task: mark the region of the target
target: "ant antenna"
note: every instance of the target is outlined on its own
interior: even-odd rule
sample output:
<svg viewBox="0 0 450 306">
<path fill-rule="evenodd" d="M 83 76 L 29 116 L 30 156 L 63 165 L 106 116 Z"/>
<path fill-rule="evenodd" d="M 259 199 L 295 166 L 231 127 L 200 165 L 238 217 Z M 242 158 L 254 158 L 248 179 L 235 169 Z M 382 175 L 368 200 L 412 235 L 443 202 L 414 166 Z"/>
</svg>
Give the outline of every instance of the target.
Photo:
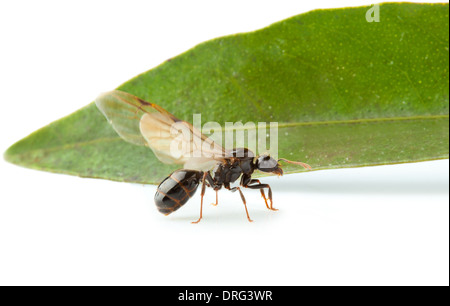
<svg viewBox="0 0 450 306">
<path fill-rule="evenodd" d="M 281 161 L 293 164 L 299 165 L 303 167 L 308 170 L 312 170 L 312 167 L 311 166 L 307 164 L 302 162 L 292 161 L 282 158 L 281 158 L 277 160 L 279 161 L 277 162 Z"/>
</svg>

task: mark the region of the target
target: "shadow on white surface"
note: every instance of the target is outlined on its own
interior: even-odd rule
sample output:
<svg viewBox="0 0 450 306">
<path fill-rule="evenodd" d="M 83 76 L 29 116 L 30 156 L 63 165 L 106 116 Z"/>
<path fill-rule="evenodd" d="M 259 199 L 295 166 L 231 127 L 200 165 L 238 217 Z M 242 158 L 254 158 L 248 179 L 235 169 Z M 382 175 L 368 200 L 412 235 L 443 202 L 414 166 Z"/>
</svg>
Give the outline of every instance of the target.
<svg viewBox="0 0 450 306">
<path fill-rule="evenodd" d="M 344 169 L 337 171 L 323 171 L 308 173 L 287 175 L 279 179 L 267 178 L 262 180 L 269 181 L 273 189 L 281 192 L 306 193 L 335 194 L 363 194 L 372 195 L 376 194 L 391 195 L 397 195 L 406 194 L 413 195 L 426 194 L 443 195 L 449 193 L 448 160 L 445 160 L 432 163 L 427 162 L 412 164 L 404 164 L 394 165 L 387 167 L 379 167 Z"/>
</svg>

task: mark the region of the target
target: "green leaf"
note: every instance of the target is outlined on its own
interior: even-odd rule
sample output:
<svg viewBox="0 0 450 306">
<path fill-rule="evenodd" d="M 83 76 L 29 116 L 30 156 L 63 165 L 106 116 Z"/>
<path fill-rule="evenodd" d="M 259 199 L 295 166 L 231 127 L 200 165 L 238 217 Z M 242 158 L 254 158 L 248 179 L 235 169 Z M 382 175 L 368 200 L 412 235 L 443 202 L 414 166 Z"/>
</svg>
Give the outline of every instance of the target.
<svg viewBox="0 0 450 306">
<path fill-rule="evenodd" d="M 121 85 L 118 89 L 160 105 L 181 119 L 191 122 L 193 113 L 201 113 L 203 121 L 230 122 L 279 122 L 279 156 L 309 163 L 315 170 L 388 164 L 448 158 L 449 146 L 449 14 L 448 4 L 387 3 L 380 5 L 380 22 L 366 22 L 365 15 L 369 7 L 323 10 L 314 11 L 287 19 L 258 31 L 219 38 L 206 42 Z M 4 156 L 8 161 L 26 167 L 75 175 L 133 182 L 158 183 L 177 167 L 160 164 L 150 149 L 127 143 L 118 136 L 93 103 L 84 108 L 39 130 L 10 147 Z M 302 168 L 286 164 L 286 172 L 300 172 Z"/>
</svg>

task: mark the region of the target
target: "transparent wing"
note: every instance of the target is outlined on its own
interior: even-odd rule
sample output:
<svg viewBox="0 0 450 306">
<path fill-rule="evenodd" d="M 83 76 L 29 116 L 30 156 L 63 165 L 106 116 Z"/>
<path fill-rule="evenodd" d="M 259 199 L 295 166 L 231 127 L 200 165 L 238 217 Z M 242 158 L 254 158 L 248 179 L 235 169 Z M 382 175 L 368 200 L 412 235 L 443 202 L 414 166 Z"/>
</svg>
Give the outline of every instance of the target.
<svg viewBox="0 0 450 306">
<path fill-rule="evenodd" d="M 230 152 L 219 145 L 196 129 L 189 123 L 177 118 L 159 106 L 153 103 L 147 102 L 132 95 L 121 91 L 112 91 L 103 94 L 97 98 L 95 102 L 97 106 L 104 115 L 115 130 L 124 140 L 134 144 L 150 147 L 161 162 L 169 164 L 184 164 L 186 169 L 204 170 L 208 170 L 218 161 L 223 161 L 225 157 L 230 156 Z"/>
</svg>

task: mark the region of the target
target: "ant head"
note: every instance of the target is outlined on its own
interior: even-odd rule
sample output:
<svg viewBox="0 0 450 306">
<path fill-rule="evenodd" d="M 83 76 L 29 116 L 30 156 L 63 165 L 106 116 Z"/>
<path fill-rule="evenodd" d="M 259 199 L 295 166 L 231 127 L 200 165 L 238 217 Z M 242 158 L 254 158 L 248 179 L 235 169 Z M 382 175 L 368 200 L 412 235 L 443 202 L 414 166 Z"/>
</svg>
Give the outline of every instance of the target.
<svg viewBox="0 0 450 306">
<path fill-rule="evenodd" d="M 278 163 L 281 161 L 286 162 L 292 164 L 299 165 L 303 167 L 307 170 L 312 170 L 311 166 L 305 163 L 296 161 L 292 161 L 282 158 L 276 160 L 268 155 L 269 154 L 264 154 L 260 156 L 256 160 L 255 164 L 258 170 L 275 174 L 279 176 L 283 175 L 283 171 L 280 164 Z"/>
<path fill-rule="evenodd" d="M 258 157 L 255 164 L 256 164 L 257 169 L 263 172 L 271 173 L 275 174 L 279 176 L 283 175 L 283 170 L 281 169 L 281 165 L 273 158 L 269 155 L 267 154 L 263 154 Z"/>
</svg>

